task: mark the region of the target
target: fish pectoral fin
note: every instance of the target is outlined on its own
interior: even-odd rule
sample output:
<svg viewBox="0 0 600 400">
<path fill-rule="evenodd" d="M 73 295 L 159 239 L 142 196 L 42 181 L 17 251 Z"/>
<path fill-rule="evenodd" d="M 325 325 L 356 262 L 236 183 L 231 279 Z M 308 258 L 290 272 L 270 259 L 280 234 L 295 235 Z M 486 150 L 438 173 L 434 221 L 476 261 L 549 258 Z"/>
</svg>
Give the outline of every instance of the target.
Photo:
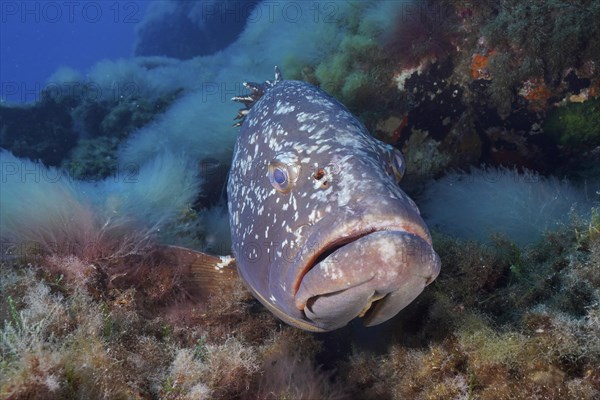
<svg viewBox="0 0 600 400">
<path fill-rule="evenodd" d="M 164 256 L 168 258 L 172 264 L 177 266 L 182 275 L 181 278 L 188 290 L 195 295 L 202 298 L 207 298 L 214 294 L 222 292 L 239 279 L 236 266 L 235 259 L 229 256 L 216 256 L 186 248 L 177 246 L 165 246 L 163 249 Z"/>
</svg>

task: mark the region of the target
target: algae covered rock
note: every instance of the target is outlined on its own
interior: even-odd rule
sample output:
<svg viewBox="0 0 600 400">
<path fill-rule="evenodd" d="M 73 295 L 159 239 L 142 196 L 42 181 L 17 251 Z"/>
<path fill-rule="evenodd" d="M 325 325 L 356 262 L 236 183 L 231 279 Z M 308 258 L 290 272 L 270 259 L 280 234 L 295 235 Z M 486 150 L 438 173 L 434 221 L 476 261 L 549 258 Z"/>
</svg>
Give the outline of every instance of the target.
<svg viewBox="0 0 600 400">
<path fill-rule="evenodd" d="M 70 103 L 45 98 L 32 105 L 18 105 L 13 106 L 0 104 L 0 147 L 10 150 L 18 157 L 26 157 L 33 160 L 41 160 L 45 165 L 54 166 L 60 165 L 61 161 L 76 144 L 77 136 L 72 128 L 72 120 L 69 111 Z"/>
<path fill-rule="evenodd" d="M 75 179 L 85 179 L 100 180 L 115 173 L 117 165 L 117 150 L 122 141 L 128 138 L 130 134 L 149 123 L 158 115 L 164 112 L 177 97 L 180 92 L 175 91 L 153 99 L 147 99 L 137 96 L 127 97 L 112 101 L 83 99 L 71 112 L 74 129 L 80 139 L 70 152 L 68 156 L 63 159 L 62 164 L 71 174 Z"/>
<path fill-rule="evenodd" d="M 576 146 L 581 146 L 585 145 L 592 146 L 600 144 L 600 99 L 593 99 L 580 103 L 571 103 L 563 107 L 558 107 L 550 112 L 544 124 L 544 129 L 547 134 L 552 136 L 559 143 L 563 145 Z"/>
<path fill-rule="evenodd" d="M 118 138 L 112 138 L 104 136 L 100 136 L 92 139 L 81 139 L 78 144 L 71 152 L 68 159 L 64 160 L 62 164 L 72 177 L 79 180 L 100 180 L 115 173 L 117 169 L 117 162 L 116 153 L 119 142 Z"/>
</svg>

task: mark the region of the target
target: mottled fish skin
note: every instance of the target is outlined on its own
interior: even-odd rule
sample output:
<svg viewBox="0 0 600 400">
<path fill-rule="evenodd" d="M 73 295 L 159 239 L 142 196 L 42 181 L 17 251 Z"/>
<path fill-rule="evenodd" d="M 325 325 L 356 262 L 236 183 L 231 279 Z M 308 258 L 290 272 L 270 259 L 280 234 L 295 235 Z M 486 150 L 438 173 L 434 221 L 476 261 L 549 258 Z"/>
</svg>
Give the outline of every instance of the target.
<svg viewBox="0 0 600 400">
<path fill-rule="evenodd" d="M 339 102 L 321 90 L 305 82 L 284 80 L 277 73 L 275 82 L 267 81 L 260 89 L 260 98 L 254 103 L 245 98 L 248 108 L 235 149 L 227 189 L 233 248 L 240 276 L 259 301 L 287 323 L 310 331 L 329 331 L 345 325 L 356 316 L 363 316 L 367 325 L 375 325 L 392 317 L 415 298 L 439 274 L 440 260 L 431 246 L 431 237 L 415 203 L 400 189 L 394 175 L 403 159 L 398 151 L 370 136 L 364 126 Z M 273 184 L 273 168 L 287 171 L 288 187 L 285 191 Z"/>
</svg>

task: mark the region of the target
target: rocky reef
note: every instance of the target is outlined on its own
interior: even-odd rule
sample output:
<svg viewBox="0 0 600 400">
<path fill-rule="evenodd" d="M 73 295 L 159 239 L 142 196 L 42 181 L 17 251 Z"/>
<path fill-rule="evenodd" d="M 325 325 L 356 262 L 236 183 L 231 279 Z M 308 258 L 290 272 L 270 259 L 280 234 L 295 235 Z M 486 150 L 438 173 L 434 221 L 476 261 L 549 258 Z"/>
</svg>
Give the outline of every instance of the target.
<svg viewBox="0 0 600 400">
<path fill-rule="evenodd" d="M 515 398 L 596 398 L 600 392 L 600 346 L 597 339 L 600 334 L 600 214 L 596 211 L 591 221 L 575 221 L 562 230 L 549 233 L 539 245 L 523 251 L 506 238 L 498 237 L 489 245 L 460 241 L 437 233 L 433 242 L 445 263 L 440 277 L 418 300 L 389 323 L 373 328 L 364 328 L 358 323 L 328 334 L 310 334 L 282 324 L 252 298 L 239 281 L 234 281 L 215 296 L 201 302 L 174 267 L 150 251 L 118 258 L 105 257 L 85 261 L 75 256 L 36 255 L 31 248 L 19 254 L 14 248 L 3 251 L 23 258 L 2 264 L 0 280 L 4 300 L 0 308 L 2 369 L 0 392 L 5 398 L 165 398 L 169 399 L 204 398 L 278 399 L 413 398 L 441 399 L 454 398 L 506 399 Z"/>
<path fill-rule="evenodd" d="M 0 105 L 0 147 L 11 151 L 16 156 L 42 161 L 46 166 L 61 166 L 68 170 L 74 179 L 101 180 L 116 173 L 117 156 L 116 152 L 119 144 L 133 132 L 151 121 L 163 112 L 177 97 L 177 91 L 155 99 L 146 99 L 134 92 L 127 96 L 100 98 L 89 93 L 94 88 L 87 88 L 84 82 L 78 91 L 62 92 L 47 90 L 41 93 L 40 100 L 32 105 Z"/>
<path fill-rule="evenodd" d="M 569 2 L 559 1 L 526 3 L 518 1 L 486 2 L 473 3 L 447 0 L 406 3 L 401 12 L 389 15 L 397 21 L 385 31 L 375 29 L 363 20 L 350 22 L 350 31 L 336 51 L 317 64 L 305 66 L 297 77 L 317 83 L 339 98 L 361 117 L 374 134 L 400 148 L 419 165 L 409 169 L 409 176 L 416 173 L 416 180 L 440 176 L 449 168 L 465 168 L 472 165 L 520 166 L 546 173 L 567 173 L 573 163 L 581 164 L 599 156 L 593 152 L 599 135 L 597 98 L 598 94 L 600 51 L 597 44 L 600 33 L 592 20 L 600 16 L 599 5 L 584 1 Z"/>
</svg>

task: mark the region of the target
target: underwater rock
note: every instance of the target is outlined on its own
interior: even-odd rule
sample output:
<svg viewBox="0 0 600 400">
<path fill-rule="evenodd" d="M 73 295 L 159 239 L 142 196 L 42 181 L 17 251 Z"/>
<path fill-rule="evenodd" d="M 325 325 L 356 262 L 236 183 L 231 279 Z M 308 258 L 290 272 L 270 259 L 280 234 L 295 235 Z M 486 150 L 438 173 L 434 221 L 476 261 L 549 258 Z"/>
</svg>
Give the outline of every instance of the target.
<svg viewBox="0 0 600 400">
<path fill-rule="evenodd" d="M 214 53 L 225 48 L 235 41 L 244 28 L 255 6 L 259 1 L 255 0 L 245 1 L 216 0 L 198 2 L 182 1 L 164 1 L 151 3 L 146 16 L 141 23 L 136 26 L 137 36 L 134 52 L 135 56 L 162 56 L 171 57 L 183 60 Z"/>
<path fill-rule="evenodd" d="M 421 182 L 432 178 L 438 175 L 447 168 L 452 159 L 450 155 L 445 153 L 440 150 L 440 142 L 430 138 L 428 132 L 415 129 L 407 140 L 402 148 L 403 154 L 406 154 L 407 174 L 405 178 L 409 184 L 415 181 Z"/>
<path fill-rule="evenodd" d="M 364 114 L 381 108 L 387 98 L 391 97 L 393 88 L 391 79 L 392 69 L 384 67 L 393 65 L 390 55 L 383 52 L 377 42 L 361 33 L 345 36 L 336 53 L 330 55 L 314 69 L 314 75 L 319 86 L 345 104 L 350 110 Z"/>
<path fill-rule="evenodd" d="M 552 110 L 544 122 L 543 128 L 545 133 L 549 135 L 560 144 L 566 146 L 574 148 L 591 147 L 600 145 L 600 99 L 592 99 L 579 103 L 570 103 Z"/>
<path fill-rule="evenodd" d="M 428 64 L 433 62 L 442 63 L 456 52 L 460 36 L 460 19 L 453 6 L 434 1 L 420 1 L 406 4 L 401 13 L 395 16 L 395 22 L 391 31 L 385 32 L 383 41 L 386 52 L 396 55 L 398 64 L 407 69 L 413 68 L 423 64 Z"/>
<path fill-rule="evenodd" d="M 488 68 L 490 57 L 494 55 L 496 52 L 490 51 L 485 54 L 479 54 L 477 53 L 472 56 L 471 71 L 471 77 L 475 80 L 482 79 L 487 80 L 491 80 L 491 75 Z"/>
<path fill-rule="evenodd" d="M 118 149 L 121 143 L 126 140 L 131 133 L 148 124 L 154 119 L 167 110 L 170 105 L 179 95 L 181 91 L 175 91 L 153 99 L 147 99 L 135 97 L 121 98 L 115 101 L 101 100 L 94 101 L 84 100 L 72 109 L 71 113 L 75 130 L 81 139 L 62 163 L 75 179 L 84 179 L 101 180 L 115 173 L 118 166 Z"/>
<path fill-rule="evenodd" d="M 74 147 L 67 158 L 63 160 L 61 165 L 64 170 L 68 172 L 71 177 L 78 180 L 85 180 L 98 181 L 115 174 L 118 168 L 116 154 L 119 142 L 118 138 L 112 137 L 101 136 L 89 139 L 83 139 L 79 141 L 76 147 Z"/>
<path fill-rule="evenodd" d="M 41 160 L 46 166 L 58 166 L 76 144 L 78 139 L 73 129 L 73 123 L 70 111 L 72 104 L 68 101 L 57 101 L 51 98 L 42 97 L 42 100 L 32 105 L 8 105 L 0 104 L 0 147 L 11 151 L 19 157 L 26 157 L 32 160 Z"/>
<path fill-rule="evenodd" d="M 440 141 L 449 133 L 453 125 L 466 109 L 463 99 L 463 89 L 450 81 L 454 66 L 450 58 L 443 63 L 435 63 L 423 73 L 415 73 L 405 82 L 405 90 L 410 106 L 407 129 L 413 129 L 426 130 L 433 139 Z"/>
<path fill-rule="evenodd" d="M 118 146 L 130 133 L 149 123 L 158 115 L 164 112 L 180 94 L 181 90 L 173 90 L 153 98 L 147 98 L 132 96 L 125 97 L 121 96 L 106 99 L 87 93 L 99 88 L 90 82 L 71 82 L 72 87 L 78 89 L 67 92 L 56 91 L 54 86 L 42 92 L 39 101 L 31 105 L 0 105 L 0 147 L 10 151 L 19 157 L 26 157 L 32 160 L 40 160 L 47 166 L 57 166 L 64 165 L 78 179 L 84 178 L 101 179 L 105 178 L 115 171 Z"/>
<path fill-rule="evenodd" d="M 465 117 L 480 138 L 482 145 L 480 163 L 501 166 L 518 166 L 545 172 L 553 171 L 557 167 L 558 150 L 554 142 L 548 136 L 543 134 L 542 126 L 544 119 L 544 113 L 530 108 L 528 100 L 520 96 L 515 98 L 510 113 L 502 115 L 491 100 L 488 92 L 493 80 L 478 79 L 469 83 L 465 90 L 468 94 L 468 112 Z"/>
</svg>

